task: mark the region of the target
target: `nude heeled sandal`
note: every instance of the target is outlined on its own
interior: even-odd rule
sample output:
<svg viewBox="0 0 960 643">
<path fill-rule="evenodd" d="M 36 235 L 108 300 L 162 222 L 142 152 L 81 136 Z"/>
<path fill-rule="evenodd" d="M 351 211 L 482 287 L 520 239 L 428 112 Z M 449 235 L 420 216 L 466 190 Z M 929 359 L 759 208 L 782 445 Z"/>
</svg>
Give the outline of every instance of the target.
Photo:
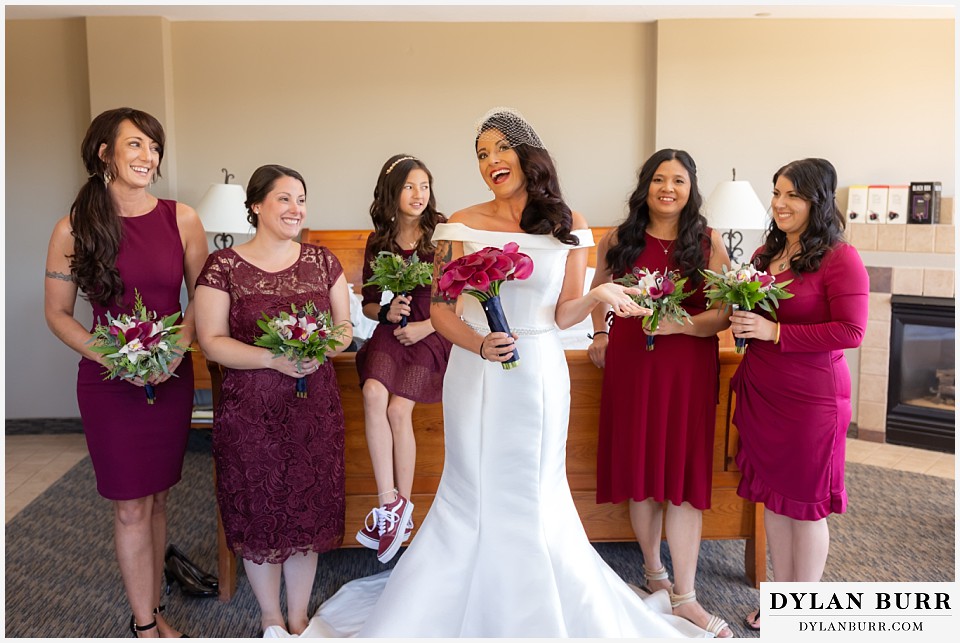
<svg viewBox="0 0 960 643">
<path fill-rule="evenodd" d="M 720 639 L 720 632 L 726 629 L 732 631 L 727 622 L 721 618 L 715 615 L 711 615 L 711 617 L 704 629 L 715 637 Z M 692 590 L 684 594 L 674 594 L 671 590 L 670 595 L 670 600 L 672 608 L 689 603 L 697 602 L 696 591 Z"/>
<path fill-rule="evenodd" d="M 649 585 L 652 580 L 665 580 L 669 581 L 669 576 L 665 567 L 665 565 L 656 570 L 652 570 L 644 565 L 643 567 L 645 584 L 641 589 L 651 595 L 654 591 Z M 672 593 L 672 583 L 670 588 L 664 588 Z"/>
</svg>

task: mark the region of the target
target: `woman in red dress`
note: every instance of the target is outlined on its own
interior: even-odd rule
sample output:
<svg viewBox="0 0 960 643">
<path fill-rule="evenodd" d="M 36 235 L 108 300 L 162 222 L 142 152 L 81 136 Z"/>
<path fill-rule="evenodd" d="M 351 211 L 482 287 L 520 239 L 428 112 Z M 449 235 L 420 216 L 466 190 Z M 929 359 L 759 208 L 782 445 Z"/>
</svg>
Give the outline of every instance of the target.
<svg viewBox="0 0 960 643">
<path fill-rule="evenodd" d="M 629 501 L 631 522 L 643 554 L 645 576 L 649 590 L 668 589 L 674 612 L 719 637 L 733 636 L 724 620 L 707 612 L 697 601 L 694 587 L 702 522 L 702 511 L 710 507 L 714 431 L 718 386 L 719 361 L 717 333 L 727 328 L 728 317 L 707 306 L 700 269 L 720 270 L 729 260 L 719 234 L 705 225 L 694 160 L 683 150 L 663 149 L 651 156 L 640 169 L 638 185 L 630 199 L 628 218 L 600 241 L 593 287 L 628 274 L 636 268 L 662 271 L 675 270 L 688 279 L 684 287 L 693 292 L 680 303 L 692 318 L 686 323 L 663 319 L 652 333 L 642 327 L 643 318 L 614 318 L 608 334 L 605 322 L 608 306 L 598 306 L 592 313 L 595 331 L 588 354 L 596 365 L 605 369 L 601 401 L 598 452 L 597 503 Z M 671 584 L 659 554 L 664 513 L 666 517 L 666 535 L 674 567 L 675 584 Z M 646 351 L 646 336 L 657 336 L 654 350 Z"/>
<path fill-rule="evenodd" d="M 366 437 L 377 485 L 379 504 L 371 510 L 363 528 L 356 533 L 356 540 L 366 547 L 377 550 L 379 561 L 386 563 L 393 558 L 413 529 L 411 497 L 416 454 L 412 415 L 416 403 L 436 403 L 441 401 L 443 379 L 451 346 L 448 340 L 435 331 L 430 319 L 430 285 L 423 285 L 406 294 L 393 293 L 391 303 L 381 305 L 381 290 L 376 286 L 364 286 L 363 291 L 363 312 L 369 318 L 380 322 L 370 339 L 357 351 L 356 360 L 364 403 Z M 409 155 L 394 155 L 381 167 L 370 210 L 374 230 L 367 239 L 363 272 L 364 284 L 373 277 L 371 263 L 382 250 L 398 254 L 409 260 L 415 253 L 420 261 L 433 265 L 435 246 L 431 240 L 436 225 L 447 220 L 437 211 L 432 187 L 432 176 L 423 162 Z M 400 326 L 402 316 L 409 319 Z"/>
<path fill-rule="evenodd" d="M 764 245 L 755 252 L 753 260 L 758 269 L 767 271 L 782 281 L 793 279 L 787 289 L 794 297 L 780 301 L 776 322 L 765 313 L 738 311 L 731 316 L 731 329 L 736 337 L 750 339 L 749 347 L 732 381 L 737 403 L 733 420 L 740 433 L 740 446 L 736 461 L 743 475 L 737 493 L 748 500 L 764 503 L 764 523 L 776 582 L 817 582 L 821 578 L 829 549 L 828 514 L 845 512 L 847 499 L 844 483 L 845 439 L 852 413 L 850 372 L 842 350 L 860 346 L 866 327 L 869 286 L 867 273 L 857 251 L 843 240 L 844 218 L 836 203 L 837 174 L 832 164 L 823 159 L 809 158 L 787 164 L 774 174 L 771 222 Z M 746 617 L 747 626 L 759 630 L 759 610 Z"/>
<path fill-rule="evenodd" d="M 193 285 L 207 255 L 207 240 L 196 211 L 181 203 L 154 197 L 147 190 L 160 174 L 165 138 L 162 126 L 152 115 L 128 107 L 104 111 L 91 122 L 80 149 L 89 178 L 71 207 L 70 215 L 58 221 L 50 241 L 46 265 L 45 318 L 54 335 L 80 355 L 76 396 L 100 495 L 113 501 L 115 546 L 124 587 L 133 613 L 129 626 L 135 637 L 180 636 L 161 616 L 160 593 L 166 535 L 166 507 L 169 489 L 180 480 L 193 406 L 192 360 L 179 358 L 170 364 L 171 375 L 154 376 L 144 383 L 140 378 L 104 380 L 105 358 L 90 349 L 91 332 L 74 317 L 77 295 L 81 290 L 93 306 L 94 324 L 107 322 L 107 315 L 131 314 L 138 292 L 146 309 L 162 317 L 180 311 L 180 293 L 185 281 L 188 303 L 182 317 L 181 348 L 188 348 L 194 337 Z M 156 386 L 156 403 L 147 405 L 144 384 Z"/>
<path fill-rule="evenodd" d="M 228 546 L 243 559 L 245 571 L 260 606 L 262 627 L 275 635 L 300 634 L 307 625 L 307 612 L 319 554 L 340 547 L 344 525 L 344 417 L 332 360 L 296 360 L 275 356 L 270 350 L 253 345 L 262 332 L 257 323 L 264 314 L 273 317 L 293 304 L 300 308 L 310 302 L 348 329 L 329 358 L 350 345 L 349 295 L 341 264 L 327 248 L 296 242 L 306 216 L 306 186 L 301 174 L 280 165 L 266 165 L 254 170 L 247 187 L 248 220 L 257 232 L 250 242 L 211 253 L 197 282 L 197 334 L 205 355 L 226 367 L 213 427 L 213 452 L 217 475 L 217 500 Z M 287 614 L 284 619 L 280 603 L 281 578 L 285 582 Z M 307 397 L 298 397 L 295 380 L 305 379 Z"/>
</svg>

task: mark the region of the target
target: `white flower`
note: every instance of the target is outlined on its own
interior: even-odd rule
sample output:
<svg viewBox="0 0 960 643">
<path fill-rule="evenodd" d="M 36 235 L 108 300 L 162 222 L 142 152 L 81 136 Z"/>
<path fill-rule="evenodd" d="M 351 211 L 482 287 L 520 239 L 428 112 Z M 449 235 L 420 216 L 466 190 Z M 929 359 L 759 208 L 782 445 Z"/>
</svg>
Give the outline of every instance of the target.
<svg viewBox="0 0 960 643">
<path fill-rule="evenodd" d="M 132 364 L 136 365 L 139 360 L 142 356 L 149 355 L 149 351 L 145 349 L 139 339 L 134 339 L 119 349 L 119 353 L 126 355 L 129 360 Z"/>
</svg>

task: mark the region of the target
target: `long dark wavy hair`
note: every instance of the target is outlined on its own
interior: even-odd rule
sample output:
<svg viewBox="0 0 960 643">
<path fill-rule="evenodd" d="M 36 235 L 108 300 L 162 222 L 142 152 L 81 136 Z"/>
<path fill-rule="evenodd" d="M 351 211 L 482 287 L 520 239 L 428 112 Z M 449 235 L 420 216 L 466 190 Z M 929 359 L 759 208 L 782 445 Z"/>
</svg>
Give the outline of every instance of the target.
<svg viewBox="0 0 960 643">
<path fill-rule="evenodd" d="M 557 172 L 552 158 L 546 149 L 529 144 L 524 139 L 529 138 L 537 144 L 542 144 L 530 126 L 517 115 L 509 111 L 500 111 L 490 116 L 479 126 L 475 144 L 475 150 L 481 134 L 489 130 L 496 130 L 503 134 L 518 156 L 526 180 L 527 202 L 521 215 L 520 227 L 524 232 L 543 235 L 551 234 L 565 244 L 578 245 L 580 240 L 572 233 L 572 211 L 563 199 Z"/>
<path fill-rule="evenodd" d="M 159 161 L 154 178 L 159 177 L 165 142 L 165 134 L 159 121 L 148 113 L 128 107 L 123 107 L 103 112 L 93 119 L 81 144 L 81 157 L 89 178 L 80 189 L 70 209 L 70 222 L 74 239 L 74 252 L 70 259 L 70 269 L 76 283 L 86 299 L 107 306 L 114 302 L 119 303 L 124 293 L 124 287 L 116 264 L 122 233 L 121 221 L 116 206 L 107 189 L 107 182 L 117 175 L 114 159 L 115 146 L 121 124 L 127 119 L 159 146 Z M 100 146 L 106 144 L 101 160 Z"/>
<path fill-rule="evenodd" d="M 618 275 L 629 273 L 646 245 L 644 234 L 650 222 L 650 214 L 647 199 L 653 178 L 662 163 L 673 160 L 679 161 L 687 171 L 690 180 L 688 201 L 681 211 L 678 226 L 678 235 L 673 254 L 682 275 L 688 277 L 694 286 L 704 280 L 699 271 L 708 265 L 703 247 L 710 239 L 707 230 L 707 220 L 701 213 L 703 200 L 698 185 L 696 164 L 690 155 L 683 150 L 661 149 L 648 158 L 639 171 L 637 186 L 628 201 L 629 209 L 627 217 L 616 229 L 616 243 L 609 248 L 605 258 L 611 274 Z"/>
<path fill-rule="evenodd" d="M 795 192 L 805 201 L 809 203 L 809 217 L 806 229 L 800 235 L 799 248 L 790 259 L 793 271 L 798 274 L 814 272 L 818 270 L 827 251 L 836 244 L 844 240 L 845 219 L 836 202 L 837 176 L 835 168 L 829 161 L 819 158 L 808 158 L 787 163 L 773 175 L 774 186 L 781 175 L 793 182 Z M 775 217 L 771 217 L 764 244 L 753 262 L 758 269 L 767 270 L 774 257 L 783 251 L 787 244 L 786 234 L 779 229 L 775 221 Z"/>
<path fill-rule="evenodd" d="M 371 240 L 371 249 L 374 255 L 382 251 L 397 252 L 403 250 L 396 241 L 399 233 L 400 199 L 407 177 L 412 170 L 419 169 L 426 173 L 430 186 L 429 196 L 426 207 L 419 218 L 419 226 L 422 234 L 416 248 L 417 254 L 432 254 L 436 249 L 431 239 L 437 224 L 445 222 L 446 218 L 436 208 L 436 201 L 433 188 L 433 177 L 426 165 L 421 160 L 406 154 L 397 154 L 389 158 L 381 168 L 378 178 L 369 212 L 374 228 Z"/>
</svg>

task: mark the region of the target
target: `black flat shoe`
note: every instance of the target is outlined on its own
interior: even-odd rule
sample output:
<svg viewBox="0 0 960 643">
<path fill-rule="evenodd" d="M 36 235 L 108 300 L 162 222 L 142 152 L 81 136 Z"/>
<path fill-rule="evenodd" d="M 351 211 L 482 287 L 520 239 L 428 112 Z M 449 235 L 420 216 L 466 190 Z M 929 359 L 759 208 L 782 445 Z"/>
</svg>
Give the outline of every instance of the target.
<svg viewBox="0 0 960 643">
<path fill-rule="evenodd" d="M 183 594 L 187 596 L 200 597 L 213 597 L 218 596 L 218 589 L 199 582 L 190 572 L 178 557 L 172 557 L 166 560 L 164 572 L 167 585 L 167 591 L 169 594 L 170 586 L 175 582 L 178 584 Z"/>
<path fill-rule="evenodd" d="M 167 549 L 165 555 L 165 561 L 175 557 L 181 561 L 185 570 L 189 571 L 191 576 L 201 585 L 206 585 L 215 589 L 218 589 L 218 579 L 217 577 L 202 570 L 193 562 L 178 548 L 174 545 L 170 544 Z"/>
</svg>

